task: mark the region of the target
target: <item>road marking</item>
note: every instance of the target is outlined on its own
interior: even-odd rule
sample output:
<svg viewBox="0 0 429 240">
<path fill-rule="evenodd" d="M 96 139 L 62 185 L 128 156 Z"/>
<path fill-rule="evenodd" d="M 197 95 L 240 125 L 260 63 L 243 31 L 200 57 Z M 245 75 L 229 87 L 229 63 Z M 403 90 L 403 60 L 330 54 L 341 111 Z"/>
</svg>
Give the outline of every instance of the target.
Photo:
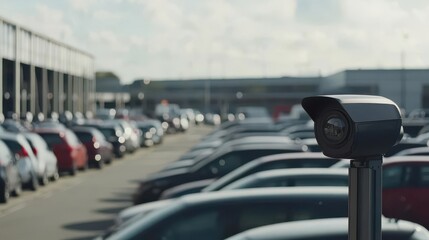
<svg viewBox="0 0 429 240">
<path fill-rule="evenodd" d="M 27 205 L 24 203 L 20 203 L 22 204 L 19 204 L 10 208 L 4 210 L 0 212 L 0 218 L 4 217 L 20 210 L 26 207 Z"/>
</svg>

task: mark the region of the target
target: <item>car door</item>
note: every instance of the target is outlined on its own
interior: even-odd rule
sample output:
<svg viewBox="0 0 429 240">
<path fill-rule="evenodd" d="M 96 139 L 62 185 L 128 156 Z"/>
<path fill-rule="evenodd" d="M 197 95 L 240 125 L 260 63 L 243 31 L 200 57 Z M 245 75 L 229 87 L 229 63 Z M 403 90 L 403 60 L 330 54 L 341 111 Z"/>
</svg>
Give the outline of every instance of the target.
<svg viewBox="0 0 429 240">
<path fill-rule="evenodd" d="M 27 182 L 32 178 L 33 168 L 32 163 L 29 157 L 27 156 L 23 156 L 21 153 L 22 147 L 17 141 L 9 139 L 3 139 L 3 140 L 12 154 L 16 160 L 16 164 L 19 174 L 20 177 L 23 182 Z"/>
<path fill-rule="evenodd" d="M 412 212 L 415 211 L 412 202 L 413 194 L 415 194 L 415 190 L 413 186 L 417 186 L 419 176 L 416 168 L 409 165 L 401 164 L 396 164 L 394 165 L 389 165 L 383 166 L 383 192 L 382 199 L 383 203 L 382 207 L 383 215 L 387 217 L 400 219 L 404 219 L 406 220 L 410 218 Z"/>
<path fill-rule="evenodd" d="M 21 181 L 19 175 L 17 164 L 17 161 L 15 157 L 8 148 L 1 140 L 0 143 L 0 147 L 1 159 L 5 167 L 7 178 L 11 187 L 14 187 L 18 185 Z"/>
</svg>

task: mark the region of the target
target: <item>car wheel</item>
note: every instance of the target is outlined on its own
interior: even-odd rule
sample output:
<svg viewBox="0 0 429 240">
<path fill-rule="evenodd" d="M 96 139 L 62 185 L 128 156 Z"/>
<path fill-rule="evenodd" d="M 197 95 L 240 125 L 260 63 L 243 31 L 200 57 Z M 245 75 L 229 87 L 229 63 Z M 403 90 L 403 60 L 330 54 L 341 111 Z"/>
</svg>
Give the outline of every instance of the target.
<svg viewBox="0 0 429 240">
<path fill-rule="evenodd" d="M 0 199 L 0 203 L 7 203 L 7 200 L 8 202 L 10 196 L 9 189 L 6 183 L 5 186 L 1 188 Z"/>
<path fill-rule="evenodd" d="M 22 186 L 20 182 L 15 188 L 13 192 L 13 195 L 16 196 L 16 197 L 21 195 L 22 193 Z"/>
<path fill-rule="evenodd" d="M 87 171 L 85 170 L 89 169 L 89 165 L 88 161 L 82 166 L 83 167 L 79 169 L 82 171 Z"/>
<path fill-rule="evenodd" d="M 98 169 L 102 169 L 104 167 L 105 163 L 106 162 L 102 159 L 98 161 L 96 166 L 97 166 Z"/>
<path fill-rule="evenodd" d="M 39 186 L 39 182 L 37 177 L 34 175 L 33 174 L 29 183 L 29 186 L 30 190 L 35 191 L 37 190 Z"/>
<path fill-rule="evenodd" d="M 77 172 L 77 167 L 75 163 L 74 163 L 72 167 L 69 171 L 69 174 L 73 176 L 75 176 Z"/>
<path fill-rule="evenodd" d="M 59 178 L 59 176 L 60 178 L 58 169 L 57 167 L 54 173 L 51 177 L 52 182 L 53 181 L 57 181 Z"/>
<path fill-rule="evenodd" d="M 49 183 L 49 179 L 46 171 L 45 171 L 42 177 L 39 179 L 40 185 L 45 186 Z"/>
</svg>

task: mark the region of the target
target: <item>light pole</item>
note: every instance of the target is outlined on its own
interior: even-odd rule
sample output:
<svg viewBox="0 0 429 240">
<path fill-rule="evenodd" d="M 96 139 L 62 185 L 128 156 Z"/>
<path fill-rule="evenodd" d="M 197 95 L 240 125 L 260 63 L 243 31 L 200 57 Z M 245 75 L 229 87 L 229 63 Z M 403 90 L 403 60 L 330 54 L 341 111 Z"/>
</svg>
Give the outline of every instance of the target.
<svg viewBox="0 0 429 240">
<path fill-rule="evenodd" d="M 401 91 L 401 107 L 404 109 L 406 109 L 406 87 L 405 80 L 406 82 L 405 59 L 405 43 L 408 38 L 408 34 L 406 33 L 405 32 L 402 36 L 403 44 L 400 56 L 401 69 L 400 72 L 400 79 L 401 85 L 400 83 Z"/>
</svg>

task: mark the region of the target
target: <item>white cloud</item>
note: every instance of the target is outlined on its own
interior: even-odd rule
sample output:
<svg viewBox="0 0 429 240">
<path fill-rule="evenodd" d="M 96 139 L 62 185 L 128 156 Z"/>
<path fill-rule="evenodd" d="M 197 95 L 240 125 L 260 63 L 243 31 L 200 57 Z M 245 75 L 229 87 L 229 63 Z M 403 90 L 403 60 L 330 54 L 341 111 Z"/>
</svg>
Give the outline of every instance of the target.
<svg viewBox="0 0 429 240">
<path fill-rule="evenodd" d="M 59 9 L 53 8 L 43 4 L 38 4 L 34 6 L 33 15 L 26 14 L 20 13 L 15 13 L 13 20 L 22 25 L 29 28 L 34 31 L 42 34 L 54 39 L 74 46 L 79 48 L 79 42 L 76 37 L 74 31 L 72 27 L 68 22 L 63 11 Z"/>
<path fill-rule="evenodd" d="M 95 5 L 98 1 L 99 0 L 69 0 L 70 6 L 75 10 L 86 13 L 91 9 L 91 7 Z"/>
<path fill-rule="evenodd" d="M 320 71 L 325 74 L 348 68 L 379 67 L 399 67 L 401 50 L 406 56 L 406 65 L 410 67 L 425 67 L 429 65 L 429 57 L 427 25 L 429 21 L 429 3 L 425 0 L 404 1 L 400 0 L 330 0 L 334 21 L 327 21 L 320 24 L 313 21 L 297 21 L 297 0 L 272 0 L 268 1 L 248 0 L 208 0 L 204 1 L 184 0 L 69 0 L 65 7 L 56 9 L 38 4 L 34 15 L 21 13 L 14 14 L 16 20 L 23 19 L 30 27 L 53 37 L 70 43 L 79 48 L 83 45 L 95 55 L 98 66 L 104 69 L 111 67 L 128 82 L 140 77 L 161 78 L 223 77 L 289 75 L 314 73 Z"/>
<path fill-rule="evenodd" d="M 110 54 L 124 53 L 130 51 L 129 46 L 128 46 L 126 41 L 118 35 L 111 31 L 103 30 L 99 31 L 97 31 L 89 33 L 89 39 L 92 45 L 94 46 L 101 47 L 107 52 L 112 53 Z"/>
<path fill-rule="evenodd" d="M 117 21 L 121 20 L 122 16 L 121 14 L 112 11 L 108 11 L 103 9 L 98 9 L 100 10 L 95 10 L 92 14 L 92 16 L 95 20 L 100 21 Z"/>
</svg>

